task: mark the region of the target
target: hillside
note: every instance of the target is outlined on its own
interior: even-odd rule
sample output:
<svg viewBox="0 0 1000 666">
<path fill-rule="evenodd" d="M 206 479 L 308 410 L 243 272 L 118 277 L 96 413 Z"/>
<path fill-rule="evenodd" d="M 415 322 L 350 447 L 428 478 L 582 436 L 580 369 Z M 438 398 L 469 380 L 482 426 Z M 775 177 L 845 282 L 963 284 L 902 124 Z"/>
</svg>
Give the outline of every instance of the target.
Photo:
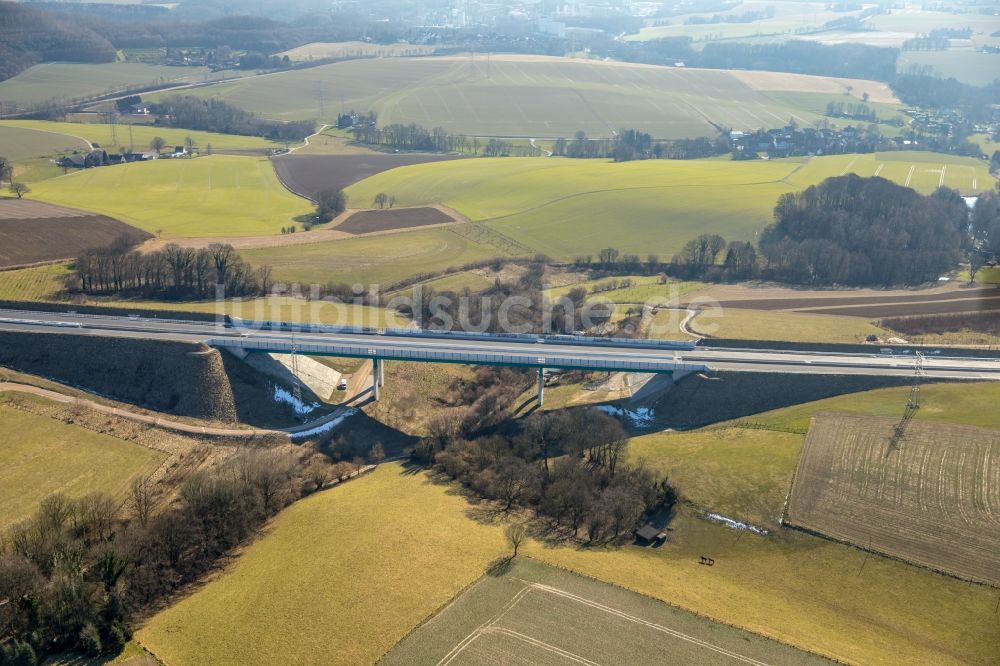
<svg viewBox="0 0 1000 666">
<path fill-rule="evenodd" d="M 281 185 L 268 161 L 264 158 L 217 155 L 193 159 L 159 160 L 83 170 L 35 184 L 30 197 L 47 202 L 72 206 L 107 215 L 164 238 L 177 237 L 216 237 L 279 234 L 281 227 L 293 224 L 297 216 L 306 214 L 312 209 L 309 202 L 292 194 Z"/>
<path fill-rule="evenodd" d="M 116 57 L 116 50 L 110 42 L 90 29 L 61 20 L 23 4 L 11 2 L 0 2 L 0 81 L 11 78 L 31 66 L 44 61 L 61 61 L 87 63 L 113 62 Z"/>
<path fill-rule="evenodd" d="M 579 129 L 594 137 L 606 137 L 623 127 L 638 129 L 663 139 L 714 135 L 719 128 L 748 129 L 783 126 L 791 118 L 806 126 L 823 117 L 814 110 L 833 100 L 843 101 L 848 84 L 856 97 L 868 91 L 873 101 L 895 101 L 884 85 L 868 81 L 833 82 L 817 77 L 767 74 L 756 82 L 751 71 L 738 74 L 720 70 L 698 70 L 541 56 L 481 55 L 356 60 L 200 88 L 190 94 L 220 97 L 243 109 L 278 119 L 318 118 L 333 123 L 340 108 L 377 111 L 380 125 L 391 123 L 413 123 L 471 135 L 519 137 L 570 137 Z M 802 106 L 792 97 L 770 94 L 779 91 L 814 92 L 819 99 Z M 330 87 L 329 99 L 315 92 Z"/>
</svg>

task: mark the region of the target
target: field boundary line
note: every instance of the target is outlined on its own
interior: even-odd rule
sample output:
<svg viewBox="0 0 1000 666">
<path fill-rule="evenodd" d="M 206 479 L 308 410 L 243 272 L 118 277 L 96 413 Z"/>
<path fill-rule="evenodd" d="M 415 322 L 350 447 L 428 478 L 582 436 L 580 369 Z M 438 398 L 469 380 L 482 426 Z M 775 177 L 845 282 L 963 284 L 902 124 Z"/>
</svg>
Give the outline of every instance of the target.
<svg viewBox="0 0 1000 666">
<path fill-rule="evenodd" d="M 576 663 L 582 664 L 585 666 L 602 666 L 602 665 L 577 654 L 569 652 L 540 640 L 503 627 L 496 627 L 490 626 L 477 635 L 477 637 L 487 633 L 495 633 L 512 637 L 528 644 L 556 654 Z"/>
<path fill-rule="evenodd" d="M 695 637 L 643 619 L 554 587 L 538 583 L 533 583 L 531 587 L 575 601 L 618 617 L 647 627 L 694 644 L 707 649 L 755 666 L 768 666 L 767 662 L 762 662 L 752 658 L 726 649 Z"/>
<path fill-rule="evenodd" d="M 662 604 L 672 609 L 724 626 L 746 632 L 755 636 L 766 638 L 786 647 L 790 647 L 805 653 L 826 659 L 832 663 L 847 665 L 848 663 L 834 656 L 822 653 L 812 648 L 788 641 L 769 633 L 717 618 L 704 612 L 691 608 L 660 598 L 622 584 L 590 575 L 563 565 L 535 558 L 530 555 L 524 555 L 525 559 L 530 559 L 545 565 L 600 584 L 606 585 L 638 595 L 655 603 Z"/>
<path fill-rule="evenodd" d="M 468 634 L 461 640 L 438 662 L 436 666 L 446 666 L 452 662 L 460 653 L 486 630 L 492 626 L 497 622 L 508 612 L 516 606 L 532 589 L 531 585 L 526 585 L 520 590 L 501 608 L 500 612 L 481 624 L 474 630 Z"/>
</svg>

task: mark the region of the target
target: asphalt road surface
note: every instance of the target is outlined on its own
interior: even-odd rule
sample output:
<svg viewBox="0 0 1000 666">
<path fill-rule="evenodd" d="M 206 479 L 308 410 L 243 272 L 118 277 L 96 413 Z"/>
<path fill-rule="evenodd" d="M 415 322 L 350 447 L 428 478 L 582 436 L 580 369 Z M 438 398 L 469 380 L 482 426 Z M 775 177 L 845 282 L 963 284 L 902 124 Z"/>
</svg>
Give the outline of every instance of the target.
<svg viewBox="0 0 1000 666">
<path fill-rule="evenodd" d="M 548 339 L 543 342 L 505 338 L 474 339 L 369 333 L 331 333 L 258 330 L 225 327 L 216 323 L 149 318 L 0 310 L 0 331 L 97 336 L 206 343 L 215 346 L 257 351 L 416 361 L 506 365 L 539 368 L 628 371 L 637 372 L 702 371 L 706 370 L 784 373 L 914 376 L 918 362 L 915 353 L 883 353 L 874 345 L 870 353 L 850 353 L 822 350 L 817 351 L 697 347 L 693 349 L 662 348 L 565 341 Z M 1000 380 L 1000 358 L 950 357 L 945 350 L 923 356 L 922 373 L 928 378 L 946 379 Z"/>
</svg>

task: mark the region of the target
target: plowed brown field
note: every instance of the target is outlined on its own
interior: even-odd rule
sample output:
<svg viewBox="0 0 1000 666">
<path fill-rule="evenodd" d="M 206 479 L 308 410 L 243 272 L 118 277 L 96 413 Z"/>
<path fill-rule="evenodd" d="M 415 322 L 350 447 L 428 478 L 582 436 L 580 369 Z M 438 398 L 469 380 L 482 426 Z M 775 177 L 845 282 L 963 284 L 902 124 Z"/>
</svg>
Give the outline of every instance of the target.
<svg viewBox="0 0 1000 666">
<path fill-rule="evenodd" d="M 786 523 L 962 578 L 1000 586 L 1000 431 L 969 426 L 911 421 L 904 438 L 894 449 L 889 444 L 897 418 L 825 414 L 814 416 L 792 487 Z"/>
<path fill-rule="evenodd" d="M 120 235 L 128 235 L 138 243 L 152 236 L 112 218 L 31 200 L 0 198 L 0 268 L 26 265 L 75 257 L 81 250 L 109 244 Z"/>
</svg>

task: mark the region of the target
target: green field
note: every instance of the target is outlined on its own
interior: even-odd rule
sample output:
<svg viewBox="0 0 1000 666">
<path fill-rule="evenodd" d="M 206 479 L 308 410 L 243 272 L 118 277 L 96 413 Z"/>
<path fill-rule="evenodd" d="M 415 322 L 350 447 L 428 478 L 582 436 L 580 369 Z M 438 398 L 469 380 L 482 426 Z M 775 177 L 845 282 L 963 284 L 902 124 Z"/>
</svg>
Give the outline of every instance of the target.
<svg viewBox="0 0 1000 666">
<path fill-rule="evenodd" d="M 373 475 L 302 500 L 276 517 L 262 538 L 245 551 L 226 572 L 154 617 L 137 634 L 139 641 L 165 663 L 258 664 L 298 663 L 349 664 L 373 663 L 407 633 L 481 575 L 491 561 L 505 551 L 501 527 L 476 524 L 465 515 L 466 502 L 447 485 L 435 483 L 423 474 L 410 474 L 397 463 L 380 467 Z"/>
<path fill-rule="evenodd" d="M 418 231 L 244 251 L 240 254 L 254 265 L 267 264 L 273 266 L 275 278 L 282 281 L 324 284 L 331 281 L 385 286 L 411 276 L 426 273 L 437 273 L 449 267 L 492 258 L 500 254 L 495 247 L 476 243 L 460 236 L 448 229 L 440 228 Z"/>
<path fill-rule="evenodd" d="M 193 89 L 188 94 L 217 97 L 265 116 L 283 119 L 316 118 L 332 121 L 341 108 L 378 111 L 380 125 L 411 122 L 467 135 L 519 137 L 570 137 L 579 129 L 595 137 L 607 137 L 622 127 L 636 128 L 662 139 L 714 135 L 717 131 L 714 125 L 742 129 L 783 126 L 793 115 L 801 125 L 810 125 L 822 115 L 770 97 L 730 72 L 715 70 L 697 70 L 537 56 L 475 56 L 363 59 Z M 316 93 L 331 88 L 329 97 Z"/>
<path fill-rule="evenodd" d="M 860 343 L 869 335 L 885 337 L 888 333 L 862 317 L 762 310 L 745 310 L 733 308 L 708 308 L 691 322 L 689 327 L 693 332 L 710 337 L 749 340 L 773 340 L 795 342 Z"/>
<path fill-rule="evenodd" d="M 650 252 L 668 260 L 687 240 L 701 233 L 718 233 L 731 240 L 751 240 L 770 220 L 778 196 L 847 172 L 868 176 L 877 174 L 928 193 L 942 183 L 969 193 L 990 190 L 996 182 L 980 160 L 917 152 L 884 153 L 745 162 L 722 160 L 669 161 L 661 160 L 616 164 L 603 161 L 547 158 L 491 159 L 423 164 L 381 173 L 347 189 L 351 201 L 371 201 L 377 192 L 394 194 L 400 205 L 411 206 L 442 203 L 539 252 L 564 261 L 585 254 L 596 255 L 603 247 L 615 247 L 624 253 L 635 253 L 644 259 Z"/>
<path fill-rule="evenodd" d="M 910 66 L 931 66 L 934 75 L 944 78 L 955 78 L 964 83 L 977 86 L 985 86 L 1000 77 L 1000 54 L 985 53 L 968 49 L 935 51 L 913 51 L 903 52 L 898 60 L 897 67 L 900 72 L 906 72 Z"/>
<path fill-rule="evenodd" d="M 672 663 L 714 663 L 721 658 L 775 664 L 827 664 L 826 660 L 751 634 L 707 620 L 643 596 L 521 557 L 505 572 L 484 577 L 453 603 L 393 649 L 380 664 L 398 665 L 446 663 L 458 665 L 524 663 L 558 666 L 565 663 L 660 665 L 668 653 Z"/>
<path fill-rule="evenodd" d="M 163 461 L 166 455 L 138 445 L 80 427 L 75 427 L 54 419 L 25 412 L 3 404 L 5 398 L 0 394 L 0 430 L 8 435 L 0 441 L 0 531 L 14 523 L 30 516 L 44 498 L 53 493 L 62 493 L 71 497 L 78 497 L 91 492 L 103 492 L 123 500 L 131 480 L 137 476 L 151 474 Z"/>
<path fill-rule="evenodd" d="M 7 133 L 14 137 L 18 136 L 14 129 L 23 130 L 25 135 L 32 136 L 37 133 L 52 132 L 54 137 L 65 135 L 62 139 L 52 141 L 74 142 L 79 150 L 87 149 L 83 141 L 99 145 L 111 152 L 129 148 L 130 144 L 137 151 L 148 150 L 152 139 L 157 136 L 163 138 L 168 146 L 183 146 L 187 137 L 194 139 L 197 148 L 204 150 L 210 143 L 214 151 L 239 150 L 265 150 L 285 145 L 259 137 L 233 135 L 145 125 L 116 125 L 112 135 L 112 126 L 104 124 L 25 120 L 0 120 L 0 139 Z M 54 151 L 36 155 L 51 155 Z M 117 142 L 112 136 L 117 135 Z"/>
<path fill-rule="evenodd" d="M 64 286 L 64 280 L 71 272 L 67 264 L 52 264 L 42 266 L 5 271 L 0 271 L 0 300 L 27 301 L 36 301 L 59 300 Z"/>
<path fill-rule="evenodd" d="M 84 151 L 90 149 L 86 142 L 76 137 L 54 132 L 48 132 L 12 126 L 8 123 L 0 122 L 0 155 L 12 161 L 19 161 L 77 151 Z"/>
<path fill-rule="evenodd" d="M 240 236 L 277 234 L 296 217 L 310 213 L 311 203 L 292 194 L 282 186 L 268 160 L 264 158 L 214 155 L 192 159 L 159 160 L 85 170 L 37 183 L 32 188 L 31 198 L 104 214 L 165 238 Z"/>
<path fill-rule="evenodd" d="M 0 82 L 0 100 L 22 106 L 36 104 L 55 99 L 65 100 L 79 98 L 87 98 L 136 87 L 174 83 L 192 83 L 217 78 L 220 74 L 212 75 L 207 67 L 177 67 L 132 63 L 81 64 L 59 63 L 47 63 L 33 66 L 14 77 Z"/>
</svg>

